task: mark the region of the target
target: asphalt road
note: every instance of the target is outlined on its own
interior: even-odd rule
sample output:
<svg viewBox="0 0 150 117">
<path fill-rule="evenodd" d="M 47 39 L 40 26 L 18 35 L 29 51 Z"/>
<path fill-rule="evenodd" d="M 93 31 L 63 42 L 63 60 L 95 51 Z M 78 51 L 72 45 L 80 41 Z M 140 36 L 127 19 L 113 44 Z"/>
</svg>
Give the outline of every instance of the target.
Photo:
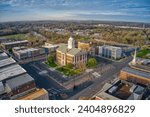
<svg viewBox="0 0 150 117">
<path fill-rule="evenodd" d="M 67 99 L 68 98 L 74 95 L 82 90 L 86 87 L 87 87 L 93 83 L 91 82 L 86 82 L 82 84 L 75 88 L 77 89 L 73 90 L 67 90 L 49 76 L 47 73 L 43 74 L 40 74 L 38 73 L 42 71 L 38 69 L 37 69 L 33 66 L 35 63 L 36 62 L 32 62 L 27 64 L 22 65 L 22 67 L 26 70 L 28 74 L 32 76 L 35 80 L 36 85 L 38 88 L 42 88 L 46 89 L 49 93 L 50 95 L 52 92 L 52 97 L 51 99 L 59 100 L 61 99 L 65 99 L 59 96 L 61 95 L 58 95 L 64 93 L 67 95 Z"/>
<path fill-rule="evenodd" d="M 44 88 L 49 91 L 51 89 L 53 89 L 54 92 L 56 92 L 56 94 L 65 92 L 66 93 L 68 97 L 65 99 L 70 99 L 70 100 L 74 99 L 78 99 L 78 98 L 83 96 L 88 97 L 90 97 L 97 93 L 102 87 L 104 84 L 106 82 L 113 79 L 115 77 L 111 77 L 114 75 L 119 72 L 122 68 L 126 66 L 129 61 L 131 61 L 131 58 L 130 58 L 124 62 L 118 63 L 111 63 L 107 61 L 103 61 L 106 65 L 111 64 L 109 65 L 113 66 L 113 69 L 106 70 L 104 74 L 102 74 L 102 77 L 98 79 L 93 80 L 95 81 L 85 82 L 85 83 L 78 86 L 75 90 L 71 90 L 67 91 L 57 82 L 51 77 L 54 77 L 60 80 L 62 78 L 62 74 L 61 74 L 57 72 L 50 72 L 44 74 L 40 74 L 38 73 L 44 70 L 47 71 L 44 66 L 40 65 L 40 62 L 33 62 L 26 64 L 22 65 L 23 69 L 24 67 L 28 73 L 29 74 L 34 78 L 36 83 L 37 87 L 42 88 Z M 57 98 L 55 95 L 53 99 L 62 99 L 62 98 L 58 96 Z M 37 68 L 34 66 L 35 64 L 37 67 Z M 63 81 L 65 80 L 63 77 Z M 99 72 L 101 70 L 100 68 Z"/>
<path fill-rule="evenodd" d="M 41 72 L 37 69 L 33 67 L 33 63 L 34 65 L 33 61 L 32 63 L 30 63 L 22 65 L 22 66 L 28 73 L 29 74 L 34 78 L 36 83 L 39 88 L 46 88 L 46 89 L 55 87 L 56 89 L 60 89 L 64 88 L 61 86 L 53 80 L 47 76 L 45 75 L 40 75 L 39 72 Z"/>
<path fill-rule="evenodd" d="M 80 98 L 81 97 L 85 97 L 90 98 L 102 89 L 103 85 L 107 82 L 112 80 L 116 77 L 113 77 L 118 73 L 119 73 L 122 68 L 128 65 L 128 64 L 132 59 L 132 57 L 130 57 L 125 60 L 125 61 L 117 63 L 112 63 L 112 64 L 115 68 L 116 69 L 112 69 L 103 74 L 101 78 L 95 80 L 95 82 L 91 85 L 75 95 L 68 99 L 71 100 L 76 100 Z"/>
</svg>

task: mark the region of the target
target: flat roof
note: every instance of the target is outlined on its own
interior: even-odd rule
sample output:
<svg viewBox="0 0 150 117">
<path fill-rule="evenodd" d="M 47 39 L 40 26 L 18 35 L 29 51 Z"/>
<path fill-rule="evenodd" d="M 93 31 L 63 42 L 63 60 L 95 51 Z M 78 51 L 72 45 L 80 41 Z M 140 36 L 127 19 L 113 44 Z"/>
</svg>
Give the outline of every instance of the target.
<svg viewBox="0 0 150 117">
<path fill-rule="evenodd" d="M 39 89 L 35 91 L 24 96 L 18 99 L 21 100 L 35 100 L 39 98 L 41 96 L 48 94 L 48 92 L 44 89 Z"/>
<path fill-rule="evenodd" d="M 17 51 L 19 53 L 24 53 L 34 51 L 38 51 L 40 49 L 34 48 L 28 48 L 26 49 L 25 49 Z"/>
<path fill-rule="evenodd" d="M 19 65 L 17 64 L 13 64 L 15 65 L 11 65 L 4 68 L 0 68 L 0 81 L 8 79 L 22 74 L 27 72 Z"/>
<path fill-rule="evenodd" d="M 150 73 L 149 73 L 142 71 L 134 69 L 129 67 L 126 67 L 121 70 L 129 73 L 132 74 L 146 78 L 150 79 Z"/>
<path fill-rule="evenodd" d="M 0 60 L 0 68 L 10 65 L 16 63 L 16 61 L 14 59 L 10 58 L 5 58 L 7 59 Z"/>
<path fill-rule="evenodd" d="M 52 48 L 60 46 L 56 44 L 45 43 L 45 45 L 41 46 L 47 48 Z"/>
<path fill-rule="evenodd" d="M 2 60 L 8 58 L 8 55 L 4 52 L 2 53 L 0 53 L 0 60 Z"/>
<path fill-rule="evenodd" d="M 26 49 L 26 47 L 24 46 L 20 46 L 22 47 L 13 47 L 13 49 L 18 51 L 19 50 Z"/>
<path fill-rule="evenodd" d="M 101 46 L 109 49 L 123 49 L 120 47 L 115 46 L 103 45 L 105 46 Z"/>
<path fill-rule="evenodd" d="M 120 99 L 106 92 L 106 91 L 112 87 L 112 85 L 108 83 L 107 83 L 103 86 L 102 91 L 99 92 L 96 96 L 101 98 L 105 100 L 120 100 Z"/>
<path fill-rule="evenodd" d="M 23 75 L 18 76 L 8 80 L 6 82 L 11 89 L 13 89 L 17 87 L 21 86 L 30 82 L 34 81 L 34 80 L 31 76 L 27 74 L 23 74 Z"/>
<path fill-rule="evenodd" d="M 7 42 L 1 43 L 4 45 L 9 45 L 22 43 L 28 42 L 28 40 L 23 40 L 21 41 L 17 41 Z"/>
</svg>

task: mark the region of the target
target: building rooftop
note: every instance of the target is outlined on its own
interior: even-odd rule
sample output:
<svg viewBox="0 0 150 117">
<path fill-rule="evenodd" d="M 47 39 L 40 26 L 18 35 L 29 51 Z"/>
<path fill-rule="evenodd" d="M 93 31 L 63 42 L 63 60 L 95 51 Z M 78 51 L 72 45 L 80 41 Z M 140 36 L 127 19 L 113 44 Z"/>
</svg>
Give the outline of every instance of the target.
<svg viewBox="0 0 150 117">
<path fill-rule="evenodd" d="M 129 73 L 129 74 L 133 74 L 139 76 L 150 79 L 150 73 L 139 70 L 128 67 L 126 67 L 121 70 Z"/>
<path fill-rule="evenodd" d="M 104 45 L 103 47 L 110 49 L 123 49 L 120 47 L 114 46 Z"/>
<path fill-rule="evenodd" d="M 102 91 L 99 92 L 96 96 L 101 98 L 105 100 L 120 100 L 120 99 L 114 96 L 109 94 L 109 93 L 106 92 L 108 89 L 112 87 L 112 85 L 108 83 L 106 83 L 103 87 Z"/>
<path fill-rule="evenodd" d="M 0 60 L 2 60 L 8 58 L 8 55 L 7 54 L 3 52 L 4 53 L 0 53 Z"/>
<path fill-rule="evenodd" d="M 73 48 L 69 50 L 67 54 L 74 55 L 79 54 L 77 53 L 81 52 L 81 50 L 77 48 Z"/>
<path fill-rule="evenodd" d="M 44 95 L 48 94 L 48 92 L 44 89 L 39 89 L 35 91 L 24 96 L 18 99 L 19 100 L 38 100 L 38 98 Z"/>
<path fill-rule="evenodd" d="M 150 94 L 147 94 L 145 95 L 146 94 L 144 93 L 148 91 L 147 87 L 144 87 L 140 85 L 141 84 L 136 85 L 127 81 L 121 80 L 118 81 L 112 84 L 106 83 L 100 92 L 98 92 L 96 96 L 106 100 L 135 100 L 144 99 Z M 134 85 L 134 89 L 133 87 Z M 144 94 L 145 96 L 144 98 Z"/>
<path fill-rule="evenodd" d="M 13 89 L 17 87 L 19 87 L 30 82 L 34 81 L 34 80 L 31 76 L 27 74 L 24 74 L 13 78 L 6 81 L 6 84 L 8 84 L 9 88 Z"/>
<path fill-rule="evenodd" d="M 5 58 L 7 59 L 0 60 L 0 68 L 5 67 L 12 64 L 16 63 L 16 61 L 14 59 L 10 58 Z"/>
<path fill-rule="evenodd" d="M 20 46 L 22 47 L 13 47 L 13 49 L 17 51 L 22 50 L 27 48 L 24 46 Z"/>
<path fill-rule="evenodd" d="M 142 97 L 145 91 L 145 88 L 141 86 L 138 85 L 134 91 L 130 96 L 128 99 L 129 100 L 138 100 L 142 99 Z"/>
<path fill-rule="evenodd" d="M 2 82 L 0 82 L 0 94 L 4 92 L 4 90 L 5 90 Z"/>
<path fill-rule="evenodd" d="M 34 51 L 38 51 L 40 49 L 34 48 L 27 48 L 27 49 L 16 51 L 19 53 L 25 53 L 30 51 L 30 52 Z"/>
<path fill-rule="evenodd" d="M 7 42 L 1 43 L 4 45 L 9 45 L 22 43 L 28 42 L 28 40 L 21 40 L 23 41 L 19 41 Z"/>
<path fill-rule="evenodd" d="M 142 94 L 144 92 L 145 88 L 141 86 L 137 86 L 137 87 L 134 91 L 134 93 L 138 94 Z"/>
<path fill-rule="evenodd" d="M 45 45 L 41 47 L 48 48 L 55 48 L 60 46 L 56 44 L 54 45 L 55 44 L 45 43 Z"/>
<path fill-rule="evenodd" d="M 68 49 L 66 45 L 64 45 L 60 46 L 57 50 L 63 52 L 63 53 L 67 53 Z"/>
<path fill-rule="evenodd" d="M 77 48 L 73 48 L 69 50 L 68 51 L 68 47 L 65 45 L 60 46 L 57 50 L 63 52 L 61 53 L 66 53 L 71 55 L 75 55 L 82 51 L 83 50 L 81 50 Z"/>
<path fill-rule="evenodd" d="M 15 65 L 11 65 L 4 68 L 0 68 L 0 81 L 8 79 L 22 74 L 27 72 L 19 65 L 17 64 L 13 64 Z"/>
<path fill-rule="evenodd" d="M 137 93 L 132 93 L 128 99 L 129 100 L 139 100 L 140 99 L 140 95 L 136 94 Z"/>
</svg>

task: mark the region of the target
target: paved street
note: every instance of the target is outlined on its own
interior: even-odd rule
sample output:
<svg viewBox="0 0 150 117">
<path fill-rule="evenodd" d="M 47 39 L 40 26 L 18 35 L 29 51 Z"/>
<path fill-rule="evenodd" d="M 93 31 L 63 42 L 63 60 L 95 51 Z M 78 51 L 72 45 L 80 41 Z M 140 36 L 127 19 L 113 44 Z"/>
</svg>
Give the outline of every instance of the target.
<svg viewBox="0 0 150 117">
<path fill-rule="evenodd" d="M 86 82 L 92 81 L 96 79 L 95 78 L 92 74 L 92 73 L 97 72 L 101 74 L 103 74 L 103 73 L 112 69 L 114 69 L 114 68 L 111 63 L 113 62 L 110 61 L 105 59 L 99 58 L 97 58 L 97 60 L 99 64 L 97 67 L 93 69 L 94 70 L 88 73 L 86 72 L 80 75 L 73 76 L 69 77 L 64 77 L 63 74 L 52 68 L 50 68 L 46 65 L 43 63 L 38 61 L 36 62 L 32 62 L 31 66 L 38 70 L 41 73 L 46 72 L 45 74 L 57 83 L 62 86 L 66 89 L 71 89 L 75 86 L 77 86 Z"/>
<path fill-rule="evenodd" d="M 93 84 L 88 87 L 77 94 L 73 96 L 70 98 L 68 99 L 73 100 L 79 99 L 79 97 L 86 97 L 90 98 L 91 97 L 99 91 L 100 91 L 104 84 L 109 81 L 113 80 L 115 77 L 112 76 L 114 76 L 118 73 L 119 73 L 121 69 L 127 65 L 128 65 L 128 64 L 132 59 L 132 57 L 129 57 L 129 58 L 124 61 L 124 62 L 119 63 L 115 63 L 111 64 L 116 68 L 111 70 L 110 70 L 103 74 L 102 77 L 96 80 L 95 81 Z"/>
<path fill-rule="evenodd" d="M 122 68 L 126 66 L 129 61 L 131 61 L 131 57 L 126 60 L 123 61 L 125 62 L 111 63 L 111 61 L 108 61 L 101 58 L 96 58 L 99 59 L 99 63 L 101 60 L 101 64 L 97 67 L 93 71 L 89 73 L 85 73 L 85 75 L 78 76 L 74 82 L 74 79 L 70 80 L 64 77 L 63 76 L 62 74 L 52 69 L 47 68 L 41 61 L 32 62 L 27 64 L 22 65 L 27 71 L 35 80 L 38 87 L 40 88 L 44 88 L 50 92 L 50 94 L 52 89 L 52 93 L 56 94 L 60 94 L 63 93 L 67 94 L 67 98 L 64 99 L 77 99 L 83 96 L 90 97 L 92 96 L 100 90 L 104 84 L 104 83 L 114 79 L 113 75 L 116 75 Z M 94 79 L 92 75 L 93 72 L 96 72 L 101 74 L 101 77 L 97 79 Z M 76 89 L 74 90 L 66 90 L 65 86 L 70 87 L 77 85 Z M 59 95 L 57 98 L 55 95 L 53 99 L 63 99 Z M 78 84 L 80 86 L 77 86 Z"/>
<path fill-rule="evenodd" d="M 28 74 L 30 74 L 35 80 L 37 87 L 41 88 L 45 88 L 49 93 L 50 95 L 52 92 L 52 97 L 53 95 L 52 99 L 65 99 L 59 96 L 59 94 L 65 93 L 67 95 L 67 99 L 68 98 L 74 95 L 85 88 L 86 87 L 87 87 L 93 83 L 91 82 L 86 82 L 82 84 L 75 88 L 77 89 L 73 90 L 67 90 L 64 88 L 52 78 L 48 75 L 46 73 L 40 74 L 38 74 L 42 71 L 38 68 L 36 68 L 33 66 L 35 63 L 36 62 L 32 62 L 27 64 L 22 65 L 23 68 L 27 70 Z"/>
</svg>

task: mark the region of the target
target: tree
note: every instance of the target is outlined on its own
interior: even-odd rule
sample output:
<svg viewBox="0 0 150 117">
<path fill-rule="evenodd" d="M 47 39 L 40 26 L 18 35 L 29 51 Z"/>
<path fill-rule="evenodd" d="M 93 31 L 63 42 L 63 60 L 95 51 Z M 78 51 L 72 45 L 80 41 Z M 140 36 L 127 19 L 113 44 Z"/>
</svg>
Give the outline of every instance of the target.
<svg viewBox="0 0 150 117">
<path fill-rule="evenodd" d="M 66 66 L 67 68 L 72 69 L 73 69 L 74 65 L 72 63 L 68 63 Z"/>
<path fill-rule="evenodd" d="M 142 46 L 142 50 L 147 50 L 149 47 L 147 45 L 143 45 L 145 46 Z"/>
<path fill-rule="evenodd" d="M 54 63 L 55 59 L 56 58 L 52 55 L 48 57 L 48 62 L 49 64 Z"/>
<path fill-rule="evenodd" d="M 11 52 L 12 54 L 12 48 L 11 48 L 8 50 L 10 54 Z"/>
<path fill-rule="evenodd" d="M 97 60 L 94 58 L 90 58 L 87 63 L 87 66 L 90 67 L 95 67 L 97 64 Z"/>
<path fill-rule="evenodd" d="M 86 64 L 82 62 L 78 64 L 78 69 L 79 67 L 80 71 L 85 71 L 86 69 Z"/>
</svg>

